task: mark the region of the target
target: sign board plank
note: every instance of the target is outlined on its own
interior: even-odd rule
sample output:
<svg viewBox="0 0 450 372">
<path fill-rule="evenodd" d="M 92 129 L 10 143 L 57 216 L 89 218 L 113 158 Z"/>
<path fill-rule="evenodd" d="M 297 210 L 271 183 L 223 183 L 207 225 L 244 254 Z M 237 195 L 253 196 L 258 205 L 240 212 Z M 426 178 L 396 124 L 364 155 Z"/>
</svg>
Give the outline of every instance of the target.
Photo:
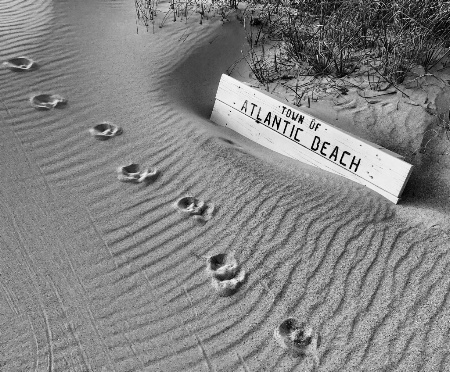
<svg viewBox="0 0 450 372">
<path fill-rule="evenodd" d="M 332 126 L 268 95 L 226 75 L 222 75 L 217 94 L 211 120 L 220 125 L 226 126 L 272 150 L 295 159 L 340 175 L 373 189 L 393 202 L 397 203 L 410 176 L 413 166 L 407 163 L 398 155 L 388 150 Z"/>
</svg>

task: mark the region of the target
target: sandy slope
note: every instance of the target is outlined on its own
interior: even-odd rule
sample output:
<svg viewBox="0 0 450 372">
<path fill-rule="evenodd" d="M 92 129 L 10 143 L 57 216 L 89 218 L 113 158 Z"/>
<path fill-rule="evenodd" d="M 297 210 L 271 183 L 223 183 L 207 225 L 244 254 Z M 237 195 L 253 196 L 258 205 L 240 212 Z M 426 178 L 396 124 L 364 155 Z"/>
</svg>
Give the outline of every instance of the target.
<svg viewBox="0 0 450 372">
<path fill-rule="evenodd" d="M 21 2 L 2 0 L 0 14 L 11 24 L 17 25 L 17 32 L 1 33 L 2 59 L 25 53 L 41 63 L 38 71 L 19 74 L 0 69 L 0 89 L 2 101 L 0 212 L 0 363 L 4 371 L 312 371 L 313 361 L 290 358 L 273 341 L 272 331 L 285 317 L 294 316 L 309 322 L 322 336 L 319 371 L 443 371 L 450 368 L 448 348 L 449 314 L 448 237 L 441 231 L 414 227 L 396 216 L 397 208 L 367 189 L 274 154 L 207 121 L 220 74 L 239 57 L 243 35 L 240 24 L 205 21 L 201 27 L 193 17 L 187 24 L 170 22 L 153 35 L 135 27 L 133 4 L 128 1 L 42 1 L 28 14 L 19 9 Z M 249 275 L 243 287 L 231 298 L 217 297 L 204 270 L 206 255 L 233 251 Z M 148 186 L 119 183 L 114 169 L 130 161 L 160 168 L 161 176 Z M 175 210 L 174 202 L 189 194 L 218 206 L 214 217 L 202 226 Z M 33 110 L 26 101 L 31 94 L 48 91 L 59 93 L 70 99 L 67 107 L 46 112 Z M 105 142 L 94 141 L 87 130 L 100 120 L 111 120 L 124 127 L 123 135 Z M 39 36 L 23 38 L 37 28 Z M 185 31 L 189 36 L 184 42 L 179 38 Z M 18 23 L 26 16 L 34 21 Z"/>
</svg>

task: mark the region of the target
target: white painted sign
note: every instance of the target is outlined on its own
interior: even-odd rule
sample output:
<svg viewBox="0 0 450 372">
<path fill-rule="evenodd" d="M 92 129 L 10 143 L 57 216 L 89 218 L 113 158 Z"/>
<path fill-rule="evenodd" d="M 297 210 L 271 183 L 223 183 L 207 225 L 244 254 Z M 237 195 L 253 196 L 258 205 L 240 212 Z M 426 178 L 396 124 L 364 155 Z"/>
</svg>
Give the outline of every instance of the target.
<svg viewBox="0 0 450 372">
<path fill-rule="evenodd" d="M 371 188 L 393 202 L 397 203 L 412 171 L 413 166 L 403 161 L 401 156 L 381 147 L 332 126 L 268 95 L 226 75 L 222 75 L 217 94 L 211 120 L 220 125 L 226 126 L 262 145 L 272 150 L 295 159 L 340 175 Z"/>
</svg>

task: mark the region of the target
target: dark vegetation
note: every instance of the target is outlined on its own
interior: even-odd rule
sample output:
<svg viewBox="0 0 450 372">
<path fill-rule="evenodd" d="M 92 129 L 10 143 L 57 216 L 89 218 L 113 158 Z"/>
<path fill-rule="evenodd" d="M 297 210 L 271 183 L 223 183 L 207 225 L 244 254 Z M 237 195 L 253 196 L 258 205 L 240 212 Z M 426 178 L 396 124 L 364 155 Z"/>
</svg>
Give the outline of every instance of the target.
<svg viewBox="0 0 450 372">
<path fill-rule="evenodd" d="M 158 0 L 135 0 L 135 6 L 137 19 L 137 23 L 144 25 L 148 31 L 150 25 L 154 31 L 155 22 L 160 29 L 169 20 L 177 21 L 178 20 L 187 22 L 189 18 L 195 18 L 196 15 L 201 25 L 204 19 L 208 20 L 211 17 L 221 16 L 222 21 L 226 21 L 229 14 L 232 10 L 237 9 L 237 0 L 201 1 L 203 0 L 171 0 L 164 5 L 170 4 L 168 10 L 164 11 L 160 9 Z"/>
<path fill-rule="evenodd" d="M 374 77 L 374 89 L 379 88 L 375 82 L 386 82 L 394 86 L 403 82 L 406 75 L 412 68 L 419 65 L 427 72 L 449 54 L 450 40 L 450 1 L 438 0 L 251 0 L 242 4 L 245 8 L 241 18 L 247 31 L 250 50 L 245 57 L 257 80 L 265 85 L 276 80 L 303 76 L 340 78 L 358 71 Z M 184 0 L 171 0 L 167 11 L 158 10 L 158 0 L 135 0 L 137 20 L 147 28 L 156 24 L 161 28 L 169 19 L 186 21 L 191 17 L 198 19 L 199 23 L 210 17 L 219 16 L 224 22 L 231 11 L 237 8 L 238 0 Z"/>
<path fill-rule="evenodd" d="M 407 73 L 415 66 L 422 66 L 426 72 L 430 71 L 434 66 L 449 54 L 450 38 L 450 2 L 441 0 L 344 0 L 330 1 L 298 0 L 282 1 L 266 0 L 262 2 L 250 3 L 246 11 L 246 17 L 251 18 L 248 39 L 251 48 L 247 59 L 257 79 L 263 84 L 288 76 L 328 76 L 340 78 L 361 70 L 368 75 L 378 77 L 377 81 L 382 81 L 395 85 L 402 83 Z M 268 43 L 271 50 L 261 46 Z"/>
</svg>

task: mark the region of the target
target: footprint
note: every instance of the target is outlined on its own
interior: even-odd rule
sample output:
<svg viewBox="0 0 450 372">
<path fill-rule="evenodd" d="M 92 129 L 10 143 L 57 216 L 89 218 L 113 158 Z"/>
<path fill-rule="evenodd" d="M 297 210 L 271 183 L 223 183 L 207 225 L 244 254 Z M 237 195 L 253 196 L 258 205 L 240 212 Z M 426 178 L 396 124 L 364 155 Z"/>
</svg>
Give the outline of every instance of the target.
<svg viewBox="0 0 450 372">
<path fill-rule="evenodd" d="M 212 285 L 213 287 L 221 297 L 227 297 L 232 295 L 237 292 L 240 287 L 245 279 L 246 274 L 244 270 L 241 270 L 237 276 L 231 279 L 227 280 L 220 280 L 212 277 Z"/>
<path fill-rule="evenodd" d="M 236 260 L 234 256 L 234 251 L 230 254 L 218 254 L 207 258 L 207 271 L 210 276 L 219 280 L 227 280 L 233 278 L 236 274 L 238 270 L 238 265 Z"/>
<path fill-rule="evenodd" d="M 15 57 L 3 62 L 3 66 L 4 66 L 12 71 L 18 72 L 29 71 L 33 70 L 37 68 L 37 63 L 31 59 L 27 57 Z"/>
<path fill-rule="evenodd" d="M 100 123 L 89 129 L 90 134 L 95 138 L 99 140 L 106 140 L 110 138 L 121 134 L 123 130 L 122 129 L 122 128 L 110 122 L 105 121 L 105 122 Z"/>
<path fill-rule="evenodd" d="M 187 214 L 193 217 L 196 221 L 205 224 L 210 218 L 211 220 L 215 207 L 212 203 L 208 205 L 203 201 L 191 196 L 187 196 L 179 199 L 175 204 L 177 209 L 183 213 Z"/>
<path fill-rule="evenodd" d="M 190 214 L 191 215 L 201 215 L 204 211 L 206 208 L 206 204 L 202 201 L 194 197 L 188 196 L 182 198 L 178 200 L 176 204 L 177 208 L 179 208 L 181 212 Z"/>
<path fill-rule="evenodd" d="M 57 94 L 39 94 L 41 95 L 36 95 L 31 97 L 30 100 L 31 105 L 36 109 L 40 109 L 49 110 L 54 108 L 58 106 L 67 104 L 67 99 L 66 99 L 61 96 Z"/>
<path fill-rule="evenodd" d="M 317 349 L 320 344 L 320 337 L 309 327 L 304 322 L 300 322 L 293 318 L 288 318 L 281 323 L 274 331 L 274 337 L 278 344 L 292 356 L 297 357 L 302 357 L 311 356 L 317 364 L 319 362 Z"/>
<path fill-rule="evenodd" d="M 220 296 L 225 297 L 233 295 L 237 291 L 244 281 L 247 273 L 243 270 L 240 270 L 236 260 L 234 256 L 234 252 L 227 254 L 218 254 L 207 258 L 207 266 L 206 270 L 211 278 L 212 284 L 213 287 Z"/>
<path fill-rule="evenodd" d="M 147 169 L 141 170 L 139 165 L 134 163 L 130 163 L 130 164 L 126 166 L 122 166 L 117 168 L 118 178 L 120 181 L 127 182 L 140 183 L 152 181 L 156 179 L 159 175 L 159 171 L 155 168 L 150 171 Z"/>
</svg>

